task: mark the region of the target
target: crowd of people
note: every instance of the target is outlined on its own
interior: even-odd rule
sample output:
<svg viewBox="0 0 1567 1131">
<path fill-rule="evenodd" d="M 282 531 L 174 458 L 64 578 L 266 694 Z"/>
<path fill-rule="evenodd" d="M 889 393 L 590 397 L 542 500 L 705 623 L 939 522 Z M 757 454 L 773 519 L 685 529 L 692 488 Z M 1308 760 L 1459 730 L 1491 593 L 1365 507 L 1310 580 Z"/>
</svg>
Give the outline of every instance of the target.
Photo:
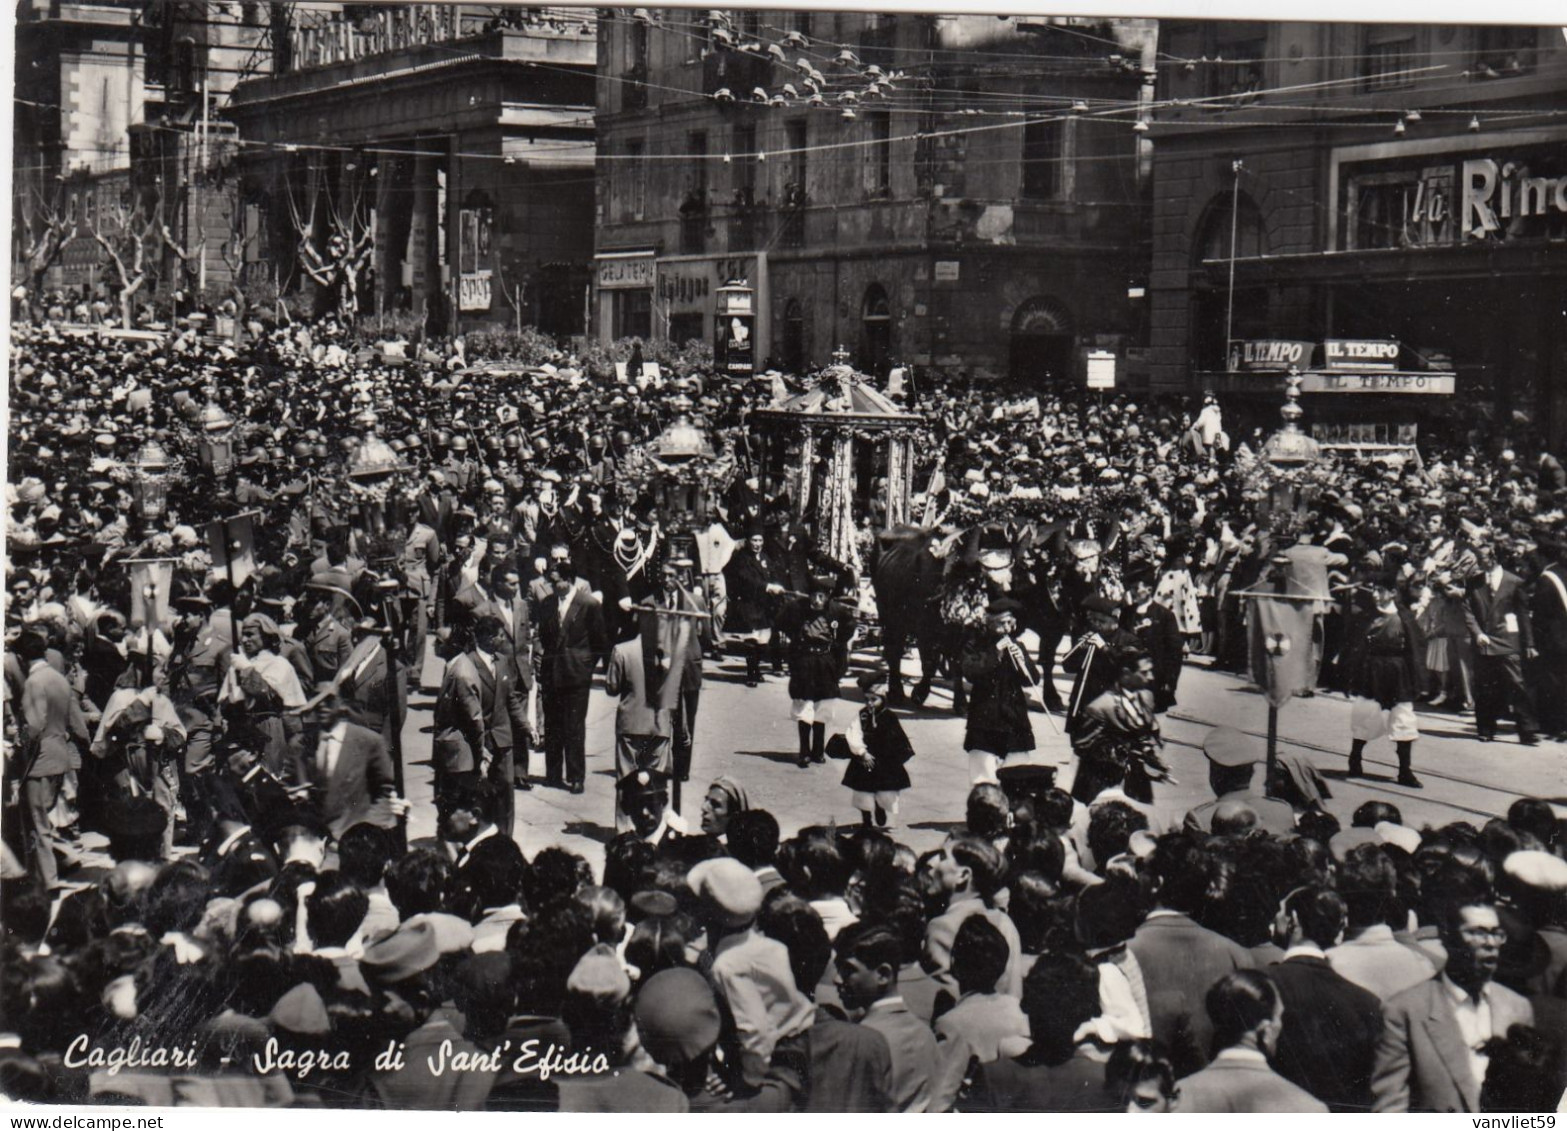
<svg viewBox="0 0 1567 1131">
<path fill-rule="evenodd" d="M 854 563 L 819 550 L 797 448 L 754 415 L 790 391 L 783 375 L 616 380 L 560 355 L 526 366 L 470 366 L 459 345 L 362 344 L 338 324 L 274 327 L 239 347 L 189 329 L 139 337 L 47 322 L 13 328 L 7 506 L 4 859 L 0 1079 L 11 1097 L 56 1101 L 600 1111 L 1331 1110 L 1542 1111 L 1562 1098 L 1567 1030 L 1567 860 L 1551 804 L 1526 798 L 1492 821 L 1413 830 L 1387 802 L 1333 814 L 1317 767 L 1292 754 L 1277 781 L 1254 781 L 1258 744 L 1225 726 L 1205 740 L 1214 800 L 1171 822 L 1154 805 L 1165 765 L 1159 727 L 1193 655 L 1238 673 L 1253 670 L 1247 592 L 1271 584 L 1314 605 L 1307 686 L 1352 694 L 1343 770 L 1359 775 L 1366 742 L 1389 736 L 1412 791 L 1418 703 L 1471 718 L 1478 738 L 1567 741 L 1567 475 L 1549 453 L 1468 437 L 1417 462 L 1338 462 L 1278 475 L 1258 459 L 1262 438 L 1225 435 L 1220 404 L 1035 395 L 903 379 L 888 391 L 925 418 L 913 505 L 934 604 L 951 613 L 957 560 L 977 566 L 945 675 L 962 694 L 971 785 L 961 826 L 921 856 L 897 840 L 900 794 L 917 787 L 919 756 L 902 729 L 900 670 L 870 669 L 849 693 L 850 654 L 878 612 L 868 592 L 881 541 L 872 505 Z M 802 768 L 837 759 L 863 824 L 780 829 L 732 766 L 702 794 L 700 829 L 683 820 L 705 661 L 723 650 L 742 656 L 752 686 L 785 669 Z M 587 790 L 587 708 L 597 686 L 615 701 L 616 831 L 599 863 L 554 846 L 527 859 L 515 840 L 517 790 Z M 694 525 L 660 486 L 647 444 L 687 423 L 711 440 L 712 505 Z M 1033 761 L 1029 695 L 1063 715 L 1078 763 L 1069 785 Z M 434 767 L 434 836 L 411 840 L 404 767 L 417 757 Z M 436 703 L 428 750 L 403 750 L 408 693 L 427 681 Z M 105 836 L 110 867 L 81 872 L 83 835 Z M 832 701 L 863 701 L 839 731 Z"/>
</svg>

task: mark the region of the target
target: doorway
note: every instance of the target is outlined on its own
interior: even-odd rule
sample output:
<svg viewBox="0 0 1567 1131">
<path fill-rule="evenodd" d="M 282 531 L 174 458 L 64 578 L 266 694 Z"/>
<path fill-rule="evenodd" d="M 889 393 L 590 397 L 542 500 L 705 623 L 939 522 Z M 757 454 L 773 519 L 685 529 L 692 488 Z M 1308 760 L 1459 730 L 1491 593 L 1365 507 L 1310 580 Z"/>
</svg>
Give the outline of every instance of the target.
<svg viewBox="0 0 1567 1131">
<path fill-rule="evenodd" d="M 1070 381 L 1074 374 L 1076 340 L 1070 311 L 1056 299 L 1046 296 L 1036 296 L 1020 304 L 1012 320 L 1009 375 L 1013 380 L 1046 387 Z"/>
</svg>

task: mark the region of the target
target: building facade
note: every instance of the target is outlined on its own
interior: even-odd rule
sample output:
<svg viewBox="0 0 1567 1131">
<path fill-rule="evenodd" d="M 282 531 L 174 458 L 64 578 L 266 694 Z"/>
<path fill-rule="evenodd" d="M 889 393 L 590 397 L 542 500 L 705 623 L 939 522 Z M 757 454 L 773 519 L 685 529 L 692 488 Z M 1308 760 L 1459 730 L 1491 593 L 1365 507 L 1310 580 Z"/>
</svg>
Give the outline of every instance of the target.
<svg viewBox="0 0 1567 1131">
<path fill-rule="evenodd" d="M 824 364 L 842 346 L 864 370 L 881 373 L 897 362 L 955 373 L 1045 381 L 1081 380 L 1087 350 L 1110 349 L 1135 373 L 1142 315 L 1128 289 L 1146 277 L 1146 237 L 1141 225 L 1147 152 L 1135 127 L 1141 101 L 1152 94 L 1153 23 L 842 12 L 619 10 L 600 19 L 598 67 L 598 190 L 592 323 L 600 339 L 714 340 L 719 287 L 741 280 L 755 291 L 754 358 L 794 372 Z"/>
<path fill-rule="evenodd" d="M 260 260 L 285 264 L 278 289 L 315 295 L 319 311 L 351 303 L 361 315 L 402 313 L 438 333 L 493 326 L 531 326 L 560 335 L 581 332 L 592 249 L 595 23 L 591 10 L 449 4 L 317 5 L 289 5 L 271 26 L 273 74 L 237 86 L 227 112 L 239 131 L 241 191 Z"/>
<path fill-rule="evenodd" d="M 1567 429 L 1567 127 L 1567 42 L 1559 28 L 1188 22 L 1161 25 L 1160 105 L 1154 119 L 1153 269 L 1150 281 L 1150 363 L 1155 387 L 1255 393 L 1277 406 L 1280 371 L 1292 365 L 1307 375 L 1304 405 L 1321 432 L 1411 438 L 1420 421 L 1493 419 L 1512 429 L 1536 429 L 1561 443 Z"/>
</svg>

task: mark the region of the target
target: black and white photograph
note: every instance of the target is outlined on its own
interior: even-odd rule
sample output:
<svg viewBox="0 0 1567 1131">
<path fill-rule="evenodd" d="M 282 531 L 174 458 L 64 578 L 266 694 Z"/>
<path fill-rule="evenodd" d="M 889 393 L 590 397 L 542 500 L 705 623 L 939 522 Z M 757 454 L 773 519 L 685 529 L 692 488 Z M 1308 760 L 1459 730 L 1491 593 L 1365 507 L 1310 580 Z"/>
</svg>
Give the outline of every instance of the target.
<svg viewBox="0 0 1567 1131">
<path fill-rule="evenodd" d="M 446 3 L 14 0 L 6 344 L 3 774 L 0 851 L 0 1094 L 8 1106 L 620 1113 L 1468 1113 L 1475 1126 L 1548 1128 L 1567 1100 L 1567 11 L 1517 5 L 1446 8 L 1243 9 L 608 7 Z"/>
</svg>

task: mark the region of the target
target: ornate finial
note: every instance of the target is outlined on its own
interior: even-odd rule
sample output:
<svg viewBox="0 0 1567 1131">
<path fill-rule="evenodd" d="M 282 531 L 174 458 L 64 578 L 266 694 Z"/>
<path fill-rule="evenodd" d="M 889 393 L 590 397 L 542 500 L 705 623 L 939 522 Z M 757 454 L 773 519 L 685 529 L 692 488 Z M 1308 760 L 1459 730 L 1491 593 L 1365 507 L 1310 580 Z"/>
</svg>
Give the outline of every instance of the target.
<svg viewBox="0 0 1567 1131">
<path fill-rule="evenodd" d="M 840 364 L 847 364 L 851 355 L 841 343 L 837 350 L 831 355 L 835 363 Z"/>
</svg>

